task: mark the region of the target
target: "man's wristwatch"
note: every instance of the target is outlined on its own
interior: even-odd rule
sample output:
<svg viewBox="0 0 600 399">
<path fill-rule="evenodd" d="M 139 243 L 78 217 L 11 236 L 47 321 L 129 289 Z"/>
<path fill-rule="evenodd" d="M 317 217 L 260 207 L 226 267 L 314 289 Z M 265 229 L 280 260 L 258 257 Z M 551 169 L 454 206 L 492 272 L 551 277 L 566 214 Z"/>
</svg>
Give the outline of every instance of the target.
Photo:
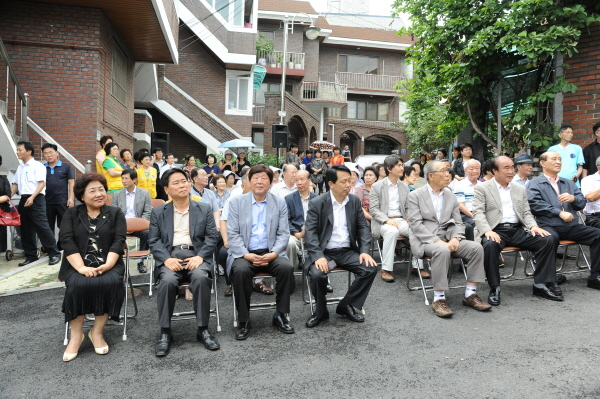
<svg viewBox="0 0 600 399">
<path fill-rule="evenodd" d="M 460 242 L 462 239 L 463 238 L 457 237 L 453 237 Z"/>
</svg>

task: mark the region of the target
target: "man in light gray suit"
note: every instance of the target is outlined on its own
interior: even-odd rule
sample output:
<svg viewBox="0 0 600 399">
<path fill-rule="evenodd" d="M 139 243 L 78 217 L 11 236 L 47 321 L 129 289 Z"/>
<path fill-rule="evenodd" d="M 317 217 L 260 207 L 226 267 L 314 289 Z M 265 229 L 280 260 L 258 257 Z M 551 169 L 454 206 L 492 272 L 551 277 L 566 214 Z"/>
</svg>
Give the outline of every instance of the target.
<svg viewBox="0 0 600 399">
<path fill-rule="evenodd" d="M 490 310 L 492 306 L 482 302 L 476 291 L 478 283 L 486 281 L 483 262 L 483 249 L 480 244 L 466 240 L 464 235 L 465 229 L 460 214 L 456 198 L 447 187 L 451 178 L 448 167 L 445 163 L 438 161 L 431 161 L 426 164 L 424 171 L 428 184 L 410 193 L 408 197 L 408 209 L 407 218 L 410 222 L 410 230 L 409 237 L 414 257 L 420 257 L 427 256 L 431 257 L 431 272 L 434 289 L 434 301 L 432 305 L 434 311 L 438 317 L 449 317 L 453 314 L 445 299 L 445 292 L 448 288 L 448 282 L 447 277 L 452 255 L 467 261 L 467 284 L 465 294 L 462 301 L 464 305 L 472 307 L 477 310 L 484 311 Z"/>
<path fill-rule="evenodd" d="M 132 169 L 127 169 L 122 172 L 122 181 L 124 188 L 114 193 L 112 205 L 121 209 L 127 219 L 132 218 L 143 218 L 149 221 L 152 209 L 150 195 L 148 191 L 142 188 L 136 186 L 137 182 L 137 172 Z M 145 231 L 133 232 L 129 234 L 140 238 L 140 245 L 139 250 L 148 250 L 148 230 Z M 137 266 L 140 273 L 146 273 L 147 271 L 142 259 L 140 259 Z"/>
<path fill-rule="evenodd" d="M 235 297 L 235 303 L 238 313 L 239 329 L 236 335 L 236 340 L 244 340 L 249 336 L 251 325 L 249 318 L 250 302 L 253 286 L 253 277 L 258 273 L 263 272 L 271 274 L 276 278 L 276 300 L 277 306 L 272 322 L 281 332 L 290 334 L 295 332 L 286 315 L 290 312 L 290 296 L 294 289 L 294 279 L 293 268 L 285 255 L 290 235 L 288 223 L 287 206 L 284 200 L 268 192 L 273 178 L 273 172 L 263 164 L 252 166 L 248 173 L 251 191 L 238 197 L 231 199 L 227 227 L 227 232 L 229 248 L 228 252 L 227 271 L 230 275 Z"/>
<path fill-rule="evenodd" d="M 407 200 L 409 192 L 408 186 L 399 179 L 404 174 L 404 166 L 401 158 L 397 155 L 390 155 L 384 159 L 384 167 L 387 177 L 373 184 L 371 189 L 369 211 L 372 217 L 371 227 L 373 238 L 378 239 L 383 235 L 381 278 L 388 283 L 395 280 L 392 274 L 397 240 L 399 235 L 408 237 L 409 227 L 406 220 Z M 423 278 L 430 278 L 429 274 L 423 270 L 421 273 Z M 413 272 L 418 273 L 416 267 Z"/>
<path fill-rule="evenodd" d="M 500 275 L 499 268 L 501 251 L 506 246 L 512 246 L 535 252 L 536 268 L 534 272 L 534 294 L 538 295 L 535 287 L 547 294 L 539 295 L 549 299 L 562 300 L 562 295 L 556 295 L 552 290 L 561 291 L 556 284 L 555 255 L 557 244 L 549 232 L 537 226 L 536 222 L 531 212 L 525 187 L 519 184 L 512 183 L 515 174 L 513 161 L 508 156 L 499 156 L 492 161 L 492 170 L 494 174 L 494 178 L 475 186 L 473 205 L 473 216 L 478 230 L 483 236 L 484 264 L 490 291 L 488 298 L 488 303 L 495 306 L 500 305 Z"/>
</svg>

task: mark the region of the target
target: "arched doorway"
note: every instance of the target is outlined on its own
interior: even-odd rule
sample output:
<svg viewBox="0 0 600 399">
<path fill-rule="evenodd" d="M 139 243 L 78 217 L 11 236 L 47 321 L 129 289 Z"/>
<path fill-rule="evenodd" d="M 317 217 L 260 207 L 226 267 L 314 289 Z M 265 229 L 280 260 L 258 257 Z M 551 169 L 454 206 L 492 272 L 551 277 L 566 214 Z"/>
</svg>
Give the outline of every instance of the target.
<svg viewBox="0 0 600 399">
<path fill-rule="evenodd" d="M 297 144 L 300 150 L 307 148 L 310 143 L 307 143 L 308 139 L 308 131 L 304 122 L 300 116 L 294 115 L 288 122 L 289 133 L 288 138 L 288 148 L 290 144 Z"/>
<path fill-rule="evenodd" d="M 351 155 L 353 159 L 359 155 L 360 147 L 360 139 L 357 133 L 351 130 L 346 130 L 340 137 L 340 148 L 343 150 L 346 145 L 348 145 Z"/>
<path fill-rule="evenodd" d="M 400 148 L 401 144 L 394 139 L 388 136 L 382 135 L 375 135 L 365 139 L 364 145 L 365 147 L 364 154 L 367 155 L 387 155 L 391 154 L 393 150 Z"/>
<path fill-rule="evenodd" d="M 312 127 L 310 131 L 309 140 L 309 144 L 315 141 L 317 141 L 317 133 L 315 127 Z"/>
</svg>

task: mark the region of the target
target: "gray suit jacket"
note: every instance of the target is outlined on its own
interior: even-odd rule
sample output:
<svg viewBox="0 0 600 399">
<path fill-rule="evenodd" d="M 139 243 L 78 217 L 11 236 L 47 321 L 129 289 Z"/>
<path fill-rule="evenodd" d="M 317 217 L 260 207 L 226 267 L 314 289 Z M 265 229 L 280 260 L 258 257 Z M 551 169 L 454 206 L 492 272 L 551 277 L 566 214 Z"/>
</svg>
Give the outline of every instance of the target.
<svg viewBox="0 0 600 399">
<path fill-rule="evenodd" d="M 227 227 L 228 242 L 229 246 L 227 264 L 227 273 L 230 272 L 232 263 L 235 259 L 240 258 L 249 253 L 248 247 L 252 229 L 252 205 L 253 193 L 251 192 L 230 199 Z M 267 204 L 266 215 L 266 221 L 268 237 L 268 248 L 271 252 L 275 252 L 281 257 L 287 258 L 286 251 L 290 234 L 288 220 L 287 206 L 285 200 L 268 192 L 266 199 Z"/>
<path fill-rule="evenodd" d="M 196 256 L 201 256 L 204 260 L 212 268 L 213 257 L 219 237 L 216 227 L 211 207 L 209 204 L 196 202 L 190 200 L 189 211 L 189 221 L 190 235 Z M 149 236 L 148 238 L 149 246 L 158 267 L 162 266 L 167 258 L 171 258 L 174 230 L 174 204 L 171 202 L 153 208 L 151 214 Z"/>
<path fill-rule="evenodd" d="M 136 187 L 136 190 L 134 202 L 136 217 L 145 219 L 150 221 L 150 217 L 152 210 L 151 201 L 149 191 L 139 187 Z M 114 193 L 112 204 L 114 206 L 120 208 L 124 215 L 127 211 L 126 206 L 126 189 L 124 188 Z"/>
<path fill-rule="evenodd" d="M 479 234 L 482 235 L 486 232 L 495 228 L 501 221 L 503 217 L 502 204 L 498 188 L 494 178 L 488 181 L 478 183 L 475 187 L 473 205 L 473 218 L 476 224 Z M 513 207 L 519 221 L 527 232 L 537 224 L 531 212 L 528 201 L 526 189 L 518 183 L 511 183 L 511 195 Z"/>
<path fill-rule="evenodd" d="M 424 244 L 432 244 L 439 240 L 448 241 L 452 238 L 457 237 L 463 239 L 465 230 L 461 217 L 456 198 L 450 189 L 444 187 L 444 196 L 441 220 L 438 221 L 428 188 L 428 184 L 411 192 L 408 197 L 408 206 L 407 219 L 409 220 L 410 230 L 409 239 L 412 249 L 413 255 L 419 258 L 424 255 Z"/>
<path fill-rule="evenodd" d="M 369 213 L 371 214 L 372 218 L 371 227 L 372 233 L 375 238 L 379 238 L 381 234 L 381 228 L 383 224 L 388 221 L 389 201 L 388 179 L 387 177 L 382 180 L 375 183 L 372 187 L 370 193 Z M 406 219 L 407 211 L 407 200 L 409 192 L 408 186 L 403 182 L 399 180 L 398 186 L 400 205 L 400 211 L 403 217 Z"/>
</svg>

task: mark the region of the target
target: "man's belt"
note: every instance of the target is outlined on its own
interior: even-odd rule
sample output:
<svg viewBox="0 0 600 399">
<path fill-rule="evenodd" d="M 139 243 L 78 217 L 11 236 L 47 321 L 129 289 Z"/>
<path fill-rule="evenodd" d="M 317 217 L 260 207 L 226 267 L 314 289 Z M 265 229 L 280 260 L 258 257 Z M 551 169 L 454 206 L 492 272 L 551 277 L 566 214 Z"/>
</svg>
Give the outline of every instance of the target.
<svg viewBox="0 0 600 399">
<path fill-rule="evenodd" d="M 495 227 L 515 227 L 520 225 L 520 223 L 500 223 Z"/>
<path fill-rule="evenodd" d="M 402 216 L 388 216 L 389 220 L 390 219 L 402 218 Z"/>
<path fill-rule="evenodd" d="M 185 244 L 183 245 L 174 246 L 173 249 L 190 250 L 194 250 L 194 246 Z"/>
<path fill-rule="evenodd" d="M 597 213 L 592 213 L 588 215 L 585 216 L 589 216 L 600 217 L 600 212 L 595 212 Z"/>
</svg>

